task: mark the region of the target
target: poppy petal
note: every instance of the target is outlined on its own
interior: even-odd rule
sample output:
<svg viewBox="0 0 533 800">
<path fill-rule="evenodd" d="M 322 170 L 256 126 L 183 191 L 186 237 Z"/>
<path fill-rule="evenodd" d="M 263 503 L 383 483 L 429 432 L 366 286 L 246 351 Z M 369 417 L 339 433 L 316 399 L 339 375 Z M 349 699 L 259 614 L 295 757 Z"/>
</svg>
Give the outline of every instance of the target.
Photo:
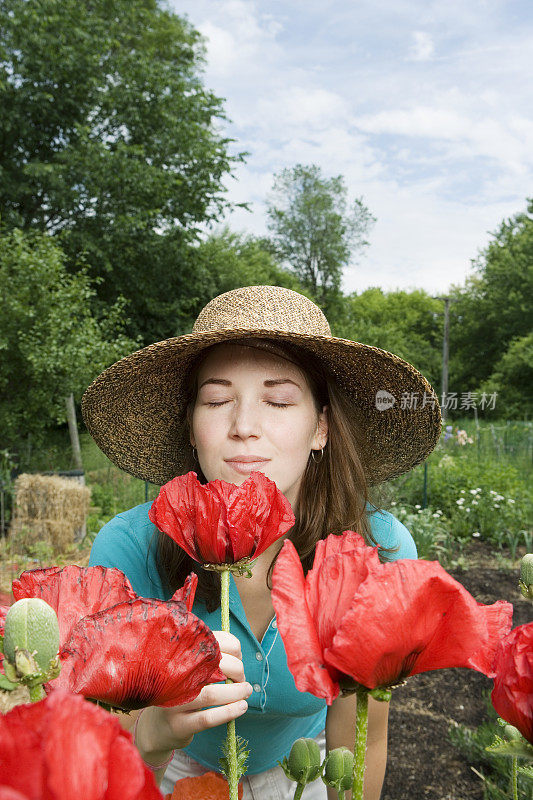
<svg viewBox="0 0 533 800">
<path fill-rule="evenodd" d="M 247 493 L 248 501 L 247 511 L 243 508 L 243 504 L 235 497 L 229 512 L 230 524 L 238 531 L 238 517 L 247 513 L 249 518 L 249 527 L 254 533 L 254 549 L 250 552 L 239 553 L 239 558 L 247 557 L 256 558 L 294 526 L 295 518 L 290 503 L 278 489 L 275 482 L 266 477 L 263 473 L 254 471 L 246 481 L 241 485 L 240 490 Z"/>
<path fill-rule="evenodd" d="M 184 602 L 189 612 L 192 611 L 198 580 L 198 575 L 192 571 L 187 577 L 182 588 L 177 589 L 171 599 L 173 601 L 179 601 Z"/>
<path fill-rule="evenodd" d="M 316 696 L 325 698 L 327 703 L 331 704 L 339 692 L 339 686 L 335 678 L 336 670 L 329 671 L 324 662 L 322 650 L 313 621 L 305 601 L 305 580 L 302 566 L 295 548 L 291 541 L 286 539 L 278 556 L 273 573 L 272 601 L 276 612 L 277 625 L 285 646 L 288 665 L 299 691 L 308 691 Z"/>
<path fill-rule="evenodd" d="M 5 624 L 5 620 L 7 613 L 9 609 L 9 606 L 0 606 L 0 635 L 3 636 L 4 634 Z"/>
<path fill-rule="evenodd" d="M 533 622 L 517 627 L 501 640 L 497 650 L 493 665 L 495 674 L 494 679 L 494 686 L 491 696 L 492 702 L 499 716 L 517 728 L 528 741 L 533 745 Z"/>
<path fill-rule="evenodd" d="M 0 764 L 0 784 L 13 790 L 29 800 L 70 800 L 74 797 L 81 797 L 85 800 L 161 800 L 162 796 L 155 784 L 153 774 L 146 768 L 128 733 L 122 727 L 116 718 L 81 697 L 61 691 L 53 691 L 48 697 L 37 703 L 19 706 L 0 718 L 0 749 L 2 753 Z M 127 776 L 118 783 L 120 774 Z"/>
<path fill-rule="evenodd" d="M 61 673 L 51 684 L 126 710 L 141 708 L 152 705 L 171 706 L 185 703 L 195 698 L 205 684 L 210 682 L 220 661 L 220 650 L 214 635 L 204 623 L 188 611 L 183 603 L 138 598 L 120 604 L 80 620 L 73 630 L 70 638 L 60 651 Z"/>
<path fill-rule="evenodd" d="M 485 643 L 480 650 L 472 655 L 467 666 L 485 674 L 490 678 L 494 678 L 493 662 L 500 639 L 511 629 L 513 609 L 512 605 L 506 601 L 500 600 L 490 605 L 478 604 L 479 615 L 484 616 L 486 628 L 485 642 L 491 643 L 488 647 Z"/>
<path fill-rule="evenodd" d="M 57 567 L 27 571 L 22 574 L 19 579 L 13 582 L 13 593 L 16 600 L 26 597 L 39 597 L 46 601 L 56 612 L 58 618 L 61 644 L 65 642 L 79 619 L 121 602 L 137 597 L 129 581 L 120 570 L 101 567 L 80 567 L 73 564 L 61 569 Z"/>
<path fill-rule="evenodd" d="M 160 530 L 168 535 L 193 559 L 197 561 L 201 560 L 196 547 L 195 536 L 195 516 L 192 510 L 195 506 L 186 502 L 187 498 L 194 492 L 194 485 L 195 473 L 188 473 L 187 476 L 181 476 L 172 480 L 160 488 L 159 494 L 153 502 L 148 514 L 150 521 Z"/>
<path fill-rule="evenodd" d="M 342 552 L 326 558 L 315 566 L 317 560 L 306 577 L 305 593 L 306 601 L 317 630 L 319 640 L 323 649 L 330 647 L 341 622 L 356 598 L 361 584 L 368 576 L 371 570 L 381 566 L 377 554 L 377 548 L 364 547 Z"/>
<path fill-rule="evenodd" d="M 172 795 L 167 795 L 168 800 L 196 800 L 199 798 L 205 798 L 205 800 L 229 800 L 229 788 L 227 780 L 220 773 L 208 772 L 196 777 L 181 778 L 175 783 Z M 243 794 L 243 784 L 239 782 L 238 791 L 238 799 L 242 800 Z"/>
<path fill-rule="evenodd" d="M 374 570 L 362 584 L 354 603 L 344 617 L 330 648 L 325 651 L 325 660 L 368 688 L 394 685 L 408 675 L 448 667 L 476 667 L 469 661 L 484 647 L 493 654 L 498 640 L 488 638 L 485 608 L 480 604 L 436 562 L 399 560 L 382 565 L 379 570 Z M 509 629 L 512 606 L 508 604 L 507 624 L 503 618 L 499 638 Z"/>
</svg>

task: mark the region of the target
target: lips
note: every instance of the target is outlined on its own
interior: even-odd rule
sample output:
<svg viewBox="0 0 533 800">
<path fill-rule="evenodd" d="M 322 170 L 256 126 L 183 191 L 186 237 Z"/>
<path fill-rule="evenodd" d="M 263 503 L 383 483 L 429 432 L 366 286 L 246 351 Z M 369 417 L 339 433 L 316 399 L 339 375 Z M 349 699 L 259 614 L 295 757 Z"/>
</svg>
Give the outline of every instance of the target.
<svg viewBox="0 0 533 800">
<path fill-rule="evenodd" d="M 230 459 L 226 459 L 227 462 L 232 463 L 236 462 L 239 463 L 257 463 L 266 461 L 270 460 L 263 457 L 255 455 L 240 455 Z"/>
<path fill-rule="evenodd" d="M 232 469 L 238 473 L 246 475 L 253 471 L 261 471 L 263 465 L 270 460 L 260 456 L 250 455 L 245 456 L 238 456 L 231 459 L 227 459 L 226 462 Z"/>
</svg>

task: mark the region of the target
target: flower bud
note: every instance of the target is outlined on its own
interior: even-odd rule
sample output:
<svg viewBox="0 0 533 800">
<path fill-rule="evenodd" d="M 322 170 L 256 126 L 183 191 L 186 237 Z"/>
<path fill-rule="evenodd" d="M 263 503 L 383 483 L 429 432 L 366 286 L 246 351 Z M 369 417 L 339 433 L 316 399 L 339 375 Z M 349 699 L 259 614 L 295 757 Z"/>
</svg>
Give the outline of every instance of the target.
<svg viewBox="0 0 533 800">
<path fill-rule="evenodd" d="M 316 741 L 310 738 L 299 738 L 294 743 L 291 749 L 288 759 L 284 757 L 283 762 L 279 762 L 288 778 L 300 784 L 305 785 L 313 781 L 320 775 L 322 759 L 320 749 Z"/>
<path fill-rule="evenodd" d="M 59 628 L 56 614 L 52 607 L 40 598 L 24 598 L 13 604 L 9 609 L 6 615 L 3 647 L 6 658 L 11 664 L 16 665 L 16 650 L 25 650 L 34 655 L 37 666 L 44 672 L 48 670 L 51 661 L 56 657 L 59 647 Z"/>
<path fill-rule="evenodd" d="M 329 752 L 324 762 L 322 780 L 327 786 L 335 788 L 337 792 L 349 790 L 352 786 L 354 756 L 348 748 L 344 747 L 339 747 Z"/>
<path fill-rule="evenodd" d="M 530 553 L 523 556 L 520 563 L 520 578 L 519 585 L 523 596 L 527 599 L 533 599 L 533 554 Z"/>
<path fill-rule="evenodd" d="M 518 729 L 510 724 L 505 724 L 503 728 L 503 732 L 507 740 L 512 741 L 516 740 L 518 741 L 522 741 L 523 737 Z"/>
</svg>

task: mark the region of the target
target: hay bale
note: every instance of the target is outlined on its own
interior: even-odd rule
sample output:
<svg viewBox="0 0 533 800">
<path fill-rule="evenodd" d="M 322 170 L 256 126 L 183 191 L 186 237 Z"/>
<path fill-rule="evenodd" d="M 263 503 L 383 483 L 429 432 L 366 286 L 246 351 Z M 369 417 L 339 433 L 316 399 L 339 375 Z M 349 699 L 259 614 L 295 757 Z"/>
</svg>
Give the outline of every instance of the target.
<svg viewBox="0 0 533 800">
<path fill-rule="evenodd" d="M 40 542 L 48 543 L 57 553 L 74 542 L 76 534 L 84 525 L 90 508 L 90 489 L 76 480 L 54 476 L 47 476 L 36 474 L 20 474 L 16 480 L 14 486 L 14 512 L 10 530 L 13 538 L 22 544 L 31 545 Z"/>
</svg>

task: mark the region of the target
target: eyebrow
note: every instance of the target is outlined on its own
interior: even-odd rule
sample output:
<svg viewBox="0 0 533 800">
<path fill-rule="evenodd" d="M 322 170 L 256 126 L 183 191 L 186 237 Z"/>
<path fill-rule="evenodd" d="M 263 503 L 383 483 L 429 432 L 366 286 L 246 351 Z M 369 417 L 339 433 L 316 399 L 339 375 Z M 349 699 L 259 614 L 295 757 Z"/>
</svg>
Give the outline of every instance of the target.
<svg viewBox="0 0 533 800">
<path fill-rule="evenodd" d="M 273 379 L 264 381 L 264 387 L 271 387 L 275 386 L 289 383 L 294 385 L 301 389 L 301 386 L 297 383 L 287 378 L 282 379 Z M 200 385 L 200 389 L 207 384 L 213 384 L 227 386 L 231 386 L 232 382 L 226 379 L 214 378 L 209 378 Z"/>
</svg>

